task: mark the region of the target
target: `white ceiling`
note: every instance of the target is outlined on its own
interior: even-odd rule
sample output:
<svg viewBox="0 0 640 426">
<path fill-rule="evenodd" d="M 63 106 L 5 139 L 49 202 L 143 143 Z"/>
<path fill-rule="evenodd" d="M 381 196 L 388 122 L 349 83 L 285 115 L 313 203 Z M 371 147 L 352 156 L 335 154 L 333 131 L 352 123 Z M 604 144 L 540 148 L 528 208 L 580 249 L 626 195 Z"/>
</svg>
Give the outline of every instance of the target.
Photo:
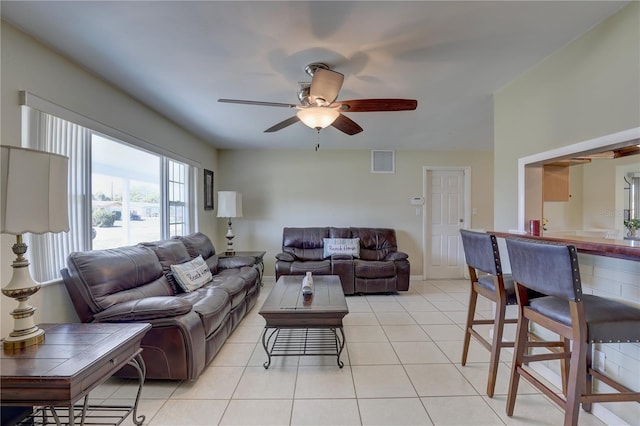
<svg viewBox="0 0 640 426">
<path fill-rule="evenodd" d="M 218 97 L 289 103 L 297 103 L 297 82 L 310 81 L 303 68 L 311 62 L 325 62 L 346 76 L 338 100 L 369 98 L 410 98 L 419 100 L 417 111 L 345 114 L 364 127 L 364 132 L 350 137 L 331 127 L 320 131 L 319 142 L 323 148 L 456 150 L 461 149 L 492 149 L 493 136 L 492 96 L 494 92 L 628 3 L 611 1 L 412 1 L 291 1 L 195 1 L 115 2 L 1 1 L 2 17 L 217 147 L 236 149 L 261 148 L 311 148 L 319 141 L 316 133 L 299 122 L 276 133 L 263 133 L 264 129 L 295 114 L 295 109 L 217 103 Z"/>
</svg>

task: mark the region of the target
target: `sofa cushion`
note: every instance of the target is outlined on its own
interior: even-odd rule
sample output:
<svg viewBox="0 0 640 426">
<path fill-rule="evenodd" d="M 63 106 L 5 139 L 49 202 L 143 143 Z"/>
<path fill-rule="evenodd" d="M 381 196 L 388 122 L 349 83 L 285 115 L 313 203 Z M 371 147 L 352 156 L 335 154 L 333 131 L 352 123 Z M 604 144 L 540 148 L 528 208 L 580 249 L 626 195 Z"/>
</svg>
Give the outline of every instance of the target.
<svg viewBox="0 0 640 426">
<path fill-rule="evenodd" d="M 393 261 L 372 261 L 354 260 L 354 273 L 356 277 L 367 278 L 377 278 L 394 277 L 396 272 Z"/>
<path fill-rule="evenodd" d="M 324 250 L 324 257 L 327 258 L 333 255 L 350 255 L 354 257 L 359 257 L 359 251 L 360 247 L 359 238 L 348 239 L 346 238 L 323 238 Z"/>
<path fill-rule="evenodd" d="M 191 258 L 184 244 L 179 239 L 171 239 L 152 242 L 141 243 L 141 245 L 148 247 L 154 251 L 160 263 L 169 283 L 173 288 L 175 293 L 179 293 L 182 292 L 181 286 L 177 283 L 170 265 L 181 264 L 190 260 Z"/>
<path fill-rule="evenodd" d="M 329 233 L 328 237 L 331 238 L 351 238 L 352 236 L 350 228 L 345 228 L 329 227 Z"/>
<path fill-rule="evenodd" d="M 224 271 L 221 272 L 222 276 L 226 273 L 232 273 L 240 277 L 244 282 L 245 288 L 247 292 L 252 291 L 256 284 L 260 282 L 260 274 L 257 268 L 252 265 L 250 266 L 243 266 L 235 269 L 230 272 Z"/>
<path fill-rule="evenodd" d="M 212 281 L 206 287 L 217 287 L 227 292 L 231 299 L 231 308 L 233 309 L 240 305 L 243 302 L 247 292 L 245 281 L 238 273 L 238 271 L 234 269 L 224 270 L 213 276 Z"/>
<path fill-rule="evenodd" d="M 312 227 L 310 228 L 284 228 L 283 233 L 283 243 L 282 245 L 284 253 L 289 253 L 294 256 L 297 260 L 307 261 L 312 260 L 320 260 L 324 259 L 324 246 L 323 239 L 329 237 L 329 227 L 316 228 Z"/>
<path fill-rule="evenodd" d="M 176 280 L 178 284 L 182 287 L 185 292 L 191 292 L 201 287 L 212 279 L 212 274 L 208 266 L 200 254 L 199 256 L 192 260 L 184 263 L 170 266 Z"/>
<path fill-rule="evenodd" d="M 214 274 L 218 273 L 219 269 L 219 263 L 220 259 L 219 259 L 218 255 L 214 255 L 210 257 L 205 259 L 206 262 L 208 267 L 212 274 Z"/>
<path fill-rule="evenodd" d="M 200 232 L 199 232 L 184 236 L 177 236 L 173 238 L 180 240 L 185 246 L 191 258 L 195 258 L 199 255 L 208 260 L 210 258 L 216 254 L 214 246 L 208 236 Z M 214 274 L 217 272 L 214 268 L 210 271 Z M 210 264 L 210 269 L 215 265 Z"/>
<path fill-rule="evenodd" d="M 94 315 L 95 320 L 100 322 L 119 321 L 147 321 L 152 319 L 173 317 L 185 314 L 191 311 L 192 305 L 188 301 L 172 296 L 164 296 L 162 297 L 149 297 L 125 302 L 114 305 L 107 309 Z"/>
<path fill-rule="evenodd" d="M 312 272 L 312 274 L 329 275 L 331 274 L 331 264 L 330 260 L 323 260 L 319 261 L 292 262 L 290 272 L 291 275 L 303 275 L 307 272 Z"/>
<path fill-rule="evenodd" d="M 81 287 L 80 295 L 95 314 L 116 304 L 151 296 L 170 296 L 176 294 L 168 282 L 156 255 L 150 248 L 141 246 L 129 246 L 119 248 L 71 253 L 67 259 L 67 266 L 70 274 L 77 277 L 78 287 Z"/>
<path fill-rule="evenodd" d="M 180 294 L 178 298 L 182 299 L 193 305 L 193 309 L 199 316 L 204 328 L 206 337 L 215 332 L 225 321 L 231 309 L 230 297 L 224 290 L 214 287 L 202 287 L 193 292 Z"/>
<path fill-rule="evenodd" d="M 384 260 L 389 253 L 397 251 L 397 246 L 395 230 L 388 228 L 351 228 L 352 236 L 355 238 L 360 238 L 360 258 L 364 260 L 370 260 L 377 261 Z"/>
</svg>

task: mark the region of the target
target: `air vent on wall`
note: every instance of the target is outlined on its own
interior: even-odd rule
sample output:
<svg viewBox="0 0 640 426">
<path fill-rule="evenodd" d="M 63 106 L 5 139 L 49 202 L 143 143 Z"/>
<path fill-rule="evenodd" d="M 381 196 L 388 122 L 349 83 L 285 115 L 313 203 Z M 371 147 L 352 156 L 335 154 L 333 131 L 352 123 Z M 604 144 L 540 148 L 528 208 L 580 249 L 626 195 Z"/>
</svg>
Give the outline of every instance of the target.
<svg viewBox="0 0 640 426">
<path fill-rule="evenodd" d="M 392 150 L 371 150 L 371 173 L 395 173 L 395 152 Z"/>
</svg>

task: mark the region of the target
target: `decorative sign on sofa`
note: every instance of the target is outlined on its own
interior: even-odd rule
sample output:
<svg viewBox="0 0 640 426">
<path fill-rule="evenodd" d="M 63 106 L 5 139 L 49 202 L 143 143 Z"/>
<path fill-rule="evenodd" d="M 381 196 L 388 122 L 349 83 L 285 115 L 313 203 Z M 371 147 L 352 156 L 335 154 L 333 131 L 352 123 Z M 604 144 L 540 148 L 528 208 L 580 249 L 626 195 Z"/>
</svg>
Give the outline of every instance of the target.
<svg viewBox="0 0 640 426">
<path fill-rule="evenodd" d="M 201 255 L 200 255 L 190 261 L 179 264 L 175 264 L 169 265 L 177 282 L 185 292 L 191 292 L 201 287 L 212 280 L 212 274 L 207 264 Z"/>
<path fill-rule="evenodd" d="M 359 257 L 359 253 L 360 247 L 359 238 L 348 239 L 342 238 L 323 238 L 324 248 L 324 257 L 327 258 L 333 255 L 350 255 L 354 257 Z"/>
</svg>

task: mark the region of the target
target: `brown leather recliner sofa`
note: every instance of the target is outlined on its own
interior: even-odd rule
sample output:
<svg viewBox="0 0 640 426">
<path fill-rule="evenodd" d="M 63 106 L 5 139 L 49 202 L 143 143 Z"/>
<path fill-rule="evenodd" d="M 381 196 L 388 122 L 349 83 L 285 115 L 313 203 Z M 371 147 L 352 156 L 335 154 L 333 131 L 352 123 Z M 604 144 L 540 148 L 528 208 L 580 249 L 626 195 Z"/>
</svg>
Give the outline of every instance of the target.
<svg viewBox="0 0 640 426">
<path fill-rule="evenodd" d="M 387 228 L 374 228 L 352 227 L 348 228 L 326 227 L 313 227 L 301 228 L 285 227 L 283 233 L 282 252 L 276 255 L 275 271 L 277 280 L 281 275 L 303 275 L 308 271 L 318 275 L 339 275 L 345 295 L 363 293 L 375 293 L 405 291 L 409 289 L 410 267 L 407 254 L 397 250 L 396 230 Z M 324 242 L 326 238 L 335 239 L 359 239 L 359 255 L 355 256 L 346 254 L 326 254 Z"/>
<path fill-rule="evenodd" d="M 188 236 L 118 248 L 71 253 L 67 260 L 67 267 L 61 271 L 63 279 L 76 311 L 82 322 L 145 322 L 153 325 L 142 341 L 143 355 L 148 379 L 196 379 L 221 348 L 224 342 L 245 315 L 255 304 L 260 292 L 261 277 L 253 258 L 232 257 L 219 259 L 209 238 L 200 232 Z M 186 293 L 176 281 L 171 266 L 191 261 L 201 255 L 212 274 L 212 280 L 195 290 Z M 137 377 L 133 369 L 125 367 L 118 375 L 126 377 Z"/>
</svg>

